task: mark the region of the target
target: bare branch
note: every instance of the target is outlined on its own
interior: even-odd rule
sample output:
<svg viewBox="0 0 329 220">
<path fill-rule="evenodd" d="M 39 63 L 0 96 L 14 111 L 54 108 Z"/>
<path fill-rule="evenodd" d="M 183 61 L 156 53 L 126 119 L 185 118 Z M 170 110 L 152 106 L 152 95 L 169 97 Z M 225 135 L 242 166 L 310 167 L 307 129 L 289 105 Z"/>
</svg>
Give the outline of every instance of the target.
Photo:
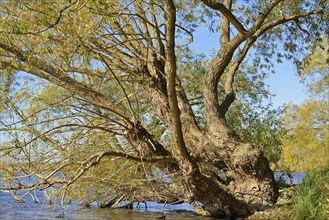
<svg viewBox="0 0 329 220">
<path fill-rule="evenodd" d="M 307 34 L 308 37 L 311 37 L 311 35 L 308 31 L 301 27 L 301 26 L 298 19 L 294 19 L 294 21 L 298 28 L 302 31 Z"/>
</svg>

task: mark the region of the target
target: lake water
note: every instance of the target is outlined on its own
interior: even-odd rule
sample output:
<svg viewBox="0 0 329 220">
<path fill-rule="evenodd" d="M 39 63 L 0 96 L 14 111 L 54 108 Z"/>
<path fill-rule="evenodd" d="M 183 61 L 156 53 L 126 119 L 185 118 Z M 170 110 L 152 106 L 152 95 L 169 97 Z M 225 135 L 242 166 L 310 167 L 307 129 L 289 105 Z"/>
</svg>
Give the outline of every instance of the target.
<svg viewBox="0 0 329 220">
<path fill-rule="evenodd" d="M 96 220 L 110 219 L 121 220 L 134 219 L 138 220 L 151 219 L 157 219 L 162 216 L 163 204 L 160 204 L 152 202 L 147 203 L 147 209 L 145 209 L 145 205 L 141 204 L 138 210 L 135 204 L 134 210 L 124 209 L 113 209 L 93 207 L 81 207 L 73 204 L 64 208 L 55 203 L 50 204 L 46 201 L 44 201 L 42 192 L 39 191 L 35 193 L 40 200 L 40 203 L 35 203 L 31 197 L 24 197 L 24 203 L 17 202 L 9 192 L 0 192 L 0 220 L 28 220 L 32 219 L 41 220 L 58 220 L 60 216 L 65 218 L 61 219 Z M 167 205 L 163 206 L 166 213 L 166 219 L 179 220 L 186 219 L 197 220 L 195 219 L 206 220 L 213 219 L 194 215 L 192 207 L 188 204 L 172 205 Z"/>
<path fill-rule="evenodd" d="M 188 204 L 170 205 L 166 205 L 150 202 L 147 205 L 147 210 L 143 203 L 138 210 L 135 203 L 133 210 L 125 209 L 118 209 L 98 208 L 97 206 L 91 207 L 82 207 L 72 204 L 66 207 L 61 207 L 55 202 L 51 204 L 44 200 L 43 192 L 39 191 L 36 191 L 36 195 L 40 202 L 35 204 L 31 196 L 24 197 L 24 203 L 17 202 L 9 192 L 4 192 L 0 191 L 0 220 L 28 220 L 32 219 L 41 220 L 56 220 L 60 219 L 73 220 L 101 220 L 105 219 L 124 220 L 131 219 L 135 220 L 157 219 L 162 216 L 162 209 L 167 213 L 166 220 L 189 220 L 187 219 L 195 220 L 211 220 L 212 218 L 193 215 L 193 208 Z M 300 173 L 290 173 L 292 179 L 290 180 L 287 176 L 280 173 L 275 173 L 275 178 L 277 179 L 281 177 L 288 183 L 297 184 L 301 182 L 304 177 L 304 175 Z"/>
</svg>

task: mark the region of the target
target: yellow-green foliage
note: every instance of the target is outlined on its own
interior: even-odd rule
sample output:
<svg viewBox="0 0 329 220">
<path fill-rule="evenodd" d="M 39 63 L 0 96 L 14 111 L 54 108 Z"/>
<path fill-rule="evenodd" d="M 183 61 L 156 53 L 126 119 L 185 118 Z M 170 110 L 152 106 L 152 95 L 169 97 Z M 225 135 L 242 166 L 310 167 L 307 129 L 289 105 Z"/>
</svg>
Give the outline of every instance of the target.
<svg viewBox="0 0 329 220">
<path fill-rule="evenodd" d="M 328 44 L 325 37 L 319 47 L 315 47 L 311 54 L 306 60 L 304 64 L 304 68 L 301 73 L 308 90 L 310 96 L 308 101 L 299 106 L 290 106 L 286 114 L 285 122 L 290 132 L 283 140 L 283 162 L 289 170 L 307 171 L 318 167 L 322 167 L 329 164 L 329 70 L 325 58 L 328 52 Z"/>
<path fill-rule="evenodd" d="M 305 171 L 329 164 L 329 128 L 327 123 L 328 121 L 328 113 L 329 101 L 313 101 L 303 104 L 302 106 L 293 108 L 286 116 L 286 122 L 291 129 L 288 135 L 283 140 L 283 161 L 289 170 Z"/>
<path fill-rule="evenodd" d="M 314 220 L 324 220 L 329 218 L 329 164 L 322 170 L 312 171 L 307 174 L 305 179 L 302 184 L 298 188 L 298 194 L 296 200 L 295 206 L 294 207 L 296 212 L 296 216 L 298 220 L 307 220 L 305 219 Z"/>
</svg>

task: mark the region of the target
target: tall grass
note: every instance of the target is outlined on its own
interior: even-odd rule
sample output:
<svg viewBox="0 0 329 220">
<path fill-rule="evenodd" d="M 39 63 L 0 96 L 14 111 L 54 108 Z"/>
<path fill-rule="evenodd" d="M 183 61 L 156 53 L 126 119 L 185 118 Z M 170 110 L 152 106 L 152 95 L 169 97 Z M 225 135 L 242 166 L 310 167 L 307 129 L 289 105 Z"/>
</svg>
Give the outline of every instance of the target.
<svg viewBox="0 0 329 220">
<path fill-rule="evenodd" d="M 296 216 L 298 220 L 329 220 L 329 164 L 322 170 L 317 170 L 307 173 L 306 177 L 302 183 L 298 188 L 295 206 Z"/>
</svg>

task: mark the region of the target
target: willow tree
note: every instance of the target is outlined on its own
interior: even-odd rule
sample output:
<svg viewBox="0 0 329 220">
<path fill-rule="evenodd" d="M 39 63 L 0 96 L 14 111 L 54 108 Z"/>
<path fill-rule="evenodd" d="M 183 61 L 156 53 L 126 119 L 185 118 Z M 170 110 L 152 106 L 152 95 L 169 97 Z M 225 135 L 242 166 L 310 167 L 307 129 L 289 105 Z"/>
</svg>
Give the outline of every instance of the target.
<svg viewBox="0 0 329 220">
<path fill-rule="evenodd" d="M 276 53 L 279 60 L 284 56 L 298 64 L 303 57 L 303 41 L 315 41 L 324 30 L 326 1 L 285 1 L 281 0 L 261 1 L 211 1 L 205 0 L 189 2 L 169 0 L 160 1 L 64 0 L 53 1 L 41 0 L 5 1 L 0 2 L 1 21 L 0 26 L 0 65 L 3 90 L 1 92 L 2 132 L 2 171 L 7 190 L 32 189 L 40 188 L 44 190 L 52 188 L 65 197 L 76 197 L 87 204 L 96 199 L 105 206 L 116 205 L 123 201 L 128 202 L 152 200 L 170 203 L 184 201 L 201 205 L 195 208 L 197 212 L 214 216 L 245 216 L 257 210 L 262 210 L 273 206 L 278 196 L 268 161 L 258 147 L 242 141 L 227 122 L 226 117 L 240 87 L 242 79 L 252 73 L 254 81 L 263 76 L 263 71 L 271 68 L 271 59 Z M 207 25 L 210 31 L 218 32 L 219 47 L 216 54 L 208 64 L 192 65 L 188 47 L 198 25 Z M 242 71 L 241 66 L 251 47 L 254 47 L 253 71 Z M 198 70 L 204 84 L 199 91 L 195 91 L 190 77 Z M 16 176 L 22 173 L 36 177 L 27 183 Z M 276 48 L 280 43 L 285 52 Z M 300 56 L 294 57 L 296 51 Z"/>
</svg>

